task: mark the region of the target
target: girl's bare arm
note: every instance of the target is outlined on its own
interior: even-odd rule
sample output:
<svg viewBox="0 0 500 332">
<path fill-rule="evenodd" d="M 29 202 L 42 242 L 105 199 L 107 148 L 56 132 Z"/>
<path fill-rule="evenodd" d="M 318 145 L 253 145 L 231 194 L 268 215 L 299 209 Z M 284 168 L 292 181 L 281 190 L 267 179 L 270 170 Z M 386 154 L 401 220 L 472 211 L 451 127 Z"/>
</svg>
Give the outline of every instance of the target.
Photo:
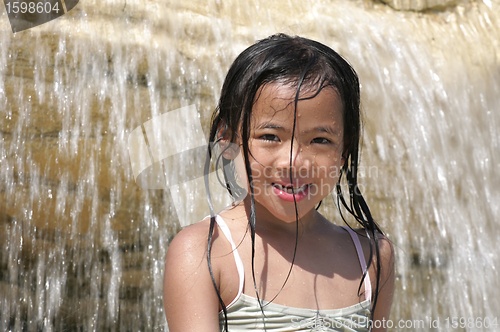
<svg viewBox="0 0 500 332">
<path fill-rule="evenodd" d="M 395 277 L 394 264 L 394 249 L 392 243 L 385 237 L 379 240 L 381 265 L 381 273 L 379 289 L 379 293 L 374 315 L 374 325 L 373 332 L 383 332 L 387 330 L 387 324 L 382 323 L 388 320 L 392 304 L 394 292 L 394 281 Z"/>
<path fill-rule="evenodd" d="M 164 287 L 163 294 L 165 311 L 170 332 L 178 332 L 219 331 L 219 322 L 218 318 L 219 304 L 208 269 L 206 256 L 207 240 L 207 228 L 200 224 L 195 224 L 181 231 L 174 239 L 169 246 L 166 257 L 164 279 Z M 219 274 L 214 271 L 216 278 Z"/>
</svg>

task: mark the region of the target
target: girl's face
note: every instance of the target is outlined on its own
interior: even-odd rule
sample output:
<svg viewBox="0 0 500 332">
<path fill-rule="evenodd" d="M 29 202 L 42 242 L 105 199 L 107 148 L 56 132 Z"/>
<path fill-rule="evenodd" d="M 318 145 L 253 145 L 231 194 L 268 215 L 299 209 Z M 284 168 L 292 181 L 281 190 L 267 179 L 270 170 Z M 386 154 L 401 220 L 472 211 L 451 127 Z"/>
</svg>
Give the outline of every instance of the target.
<svg viewBox="0 0 500 332">
<path fill-rule="evenodd" d="M 270 212 L 274 217 L 287 222 L 295 221 L 295 200 L 300 218 L 312 211 L 321 200 L 332 192 L 338 180 L 342 163 L 343 129 L 342 103 L 338 94 L 333 88 L 324 88 L 317 96 L 311 97 L 317 92 L 314 88 L 305 90 L 299 97 L 296 116 L 294 110 L 294 98 L 297 88 L 277 83 L 266 84 L 259 91 L 252 112 L 251 133 L 249 144 L 250 151 L 249 160 L 253 174 L 255 199 L 257 204 Z M 294 116 L 297 123 L 294 129 Z"/>
</svg>

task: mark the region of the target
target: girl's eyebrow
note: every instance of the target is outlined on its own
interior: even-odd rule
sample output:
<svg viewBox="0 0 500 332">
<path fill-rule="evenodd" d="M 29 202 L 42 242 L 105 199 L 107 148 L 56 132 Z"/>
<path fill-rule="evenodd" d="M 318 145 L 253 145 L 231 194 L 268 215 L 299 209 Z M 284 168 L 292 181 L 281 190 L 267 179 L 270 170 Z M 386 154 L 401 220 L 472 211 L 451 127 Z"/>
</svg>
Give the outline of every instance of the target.
<svg viewBox="0 0 500 332">
<path fill-rule="evenodd" d="M 339 134 L 337 129 L 336 131 L 332 126 L 317 126 L 310 129 L 302 131 L 304 133 L 309 133 L 313 132 L 326 133 L 331 135 L 336 136 Z M 281 131 L 286 131 L 286 128 L 281 125 L 274 123 L 270 121 L 266 121 L 256 126 L 256 129 L 273 129 Z"/>
<path fill-rule="evenodd" d="M 333 135 L 338 135 L 338 131 L 333 128 L 329 126 L 318 126 L 302 132 L 306 133 L 313 132 L 318 132 L 325 133 Z"/>
<path fill-rule="evenodd" d="M 275 123 L 269 122 L 271 121 L 267 121 L 262 123 L 261 123 L 256 126 L 256 129 L 275 129 L 283 131 L 286 129 L 281 125 Z"/>
</svg>

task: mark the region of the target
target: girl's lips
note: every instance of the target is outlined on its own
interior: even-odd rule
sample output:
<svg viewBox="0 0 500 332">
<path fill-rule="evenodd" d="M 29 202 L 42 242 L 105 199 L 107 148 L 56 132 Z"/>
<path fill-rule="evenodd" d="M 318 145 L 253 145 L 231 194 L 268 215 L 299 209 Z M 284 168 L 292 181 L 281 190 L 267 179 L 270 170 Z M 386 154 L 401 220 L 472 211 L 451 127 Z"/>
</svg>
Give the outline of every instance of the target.
<svg viewBox="0 0 500 332">
<path fill-rule="evenodd" d="M 273 191 L 279 198 L 284 200 L 288 202 L 298 202 L 302 200 L 307 197 L 309 190 L 309 184 L 303 185 L 297 188 L 296 188 L 291 185 L 284 185 L 277 183 L 272 183 Z"/>
</svg>

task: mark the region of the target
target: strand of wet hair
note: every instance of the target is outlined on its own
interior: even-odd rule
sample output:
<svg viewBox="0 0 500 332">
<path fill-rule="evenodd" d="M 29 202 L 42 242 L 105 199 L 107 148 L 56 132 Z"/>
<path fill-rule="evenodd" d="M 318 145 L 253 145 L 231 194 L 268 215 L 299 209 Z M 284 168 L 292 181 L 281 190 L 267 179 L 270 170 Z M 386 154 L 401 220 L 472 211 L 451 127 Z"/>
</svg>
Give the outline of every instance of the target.
<svg viewBox="0 0 500 332">
<path fill-rule="evenodd" d="M 378 298 L 380 279 L 381 275 L 380 254 L 377 232 L 383 234 L 383 232 L 374 220 L 368 206 L 359 189 L 357 182 L 356 166 L 358 162 L 356 157 L 358 153 L 357 149 L 350 154 L 351 164 L 350 169 L 347 165 L 347 160 L 342 170 L 337 185 L 337 204 L 341 217 L 348 227 L 352 228 L 345 218 L 342 212 L 341 205 L 346 209 L 363 228 L 364 232 L 370 243 L 369 259 L 367 263 L 367 268 L 372 264 L 374 253 L 376 260 L 376 286 L 373 295 L 373 300 L 371 308 L 371 319 L 373 320 L 374 313 Z M 350 198 L 350 204 L 348 205 L 343 195 L 340 183 L 344 172 L 346 173 L 346 179 L 348 183 Z M 362 285 L 365 278 L 369 277 L 368 268 L 364 272 L 358 288 L 358 295 L 360 294 Z"/>
<path fill-rule="evenodd" d="M 213 272 L 212 263 L 212 243 L 215 226 L 216 222 L 215 218 L 216 218 L 210 192 L 208 175 L 210 170 L 210 164 L 212 155 L 212 151 L 210 145 L 208 145 L 207 152 L 207 156 L 205 161 L 204 170 L 205 175 L 204 180 L 207 197 L 207 201 L 209 208 L 210 213 L 210 217 L 209 230 L 207 240 L 207 263 L 210 276 L 213 285 L 220 305 L 222 309 L 224 317 L 224 331 L 228 331 L 227 316 L 227 309 L 219 291 L 217 283 Z"/>
</svg>

